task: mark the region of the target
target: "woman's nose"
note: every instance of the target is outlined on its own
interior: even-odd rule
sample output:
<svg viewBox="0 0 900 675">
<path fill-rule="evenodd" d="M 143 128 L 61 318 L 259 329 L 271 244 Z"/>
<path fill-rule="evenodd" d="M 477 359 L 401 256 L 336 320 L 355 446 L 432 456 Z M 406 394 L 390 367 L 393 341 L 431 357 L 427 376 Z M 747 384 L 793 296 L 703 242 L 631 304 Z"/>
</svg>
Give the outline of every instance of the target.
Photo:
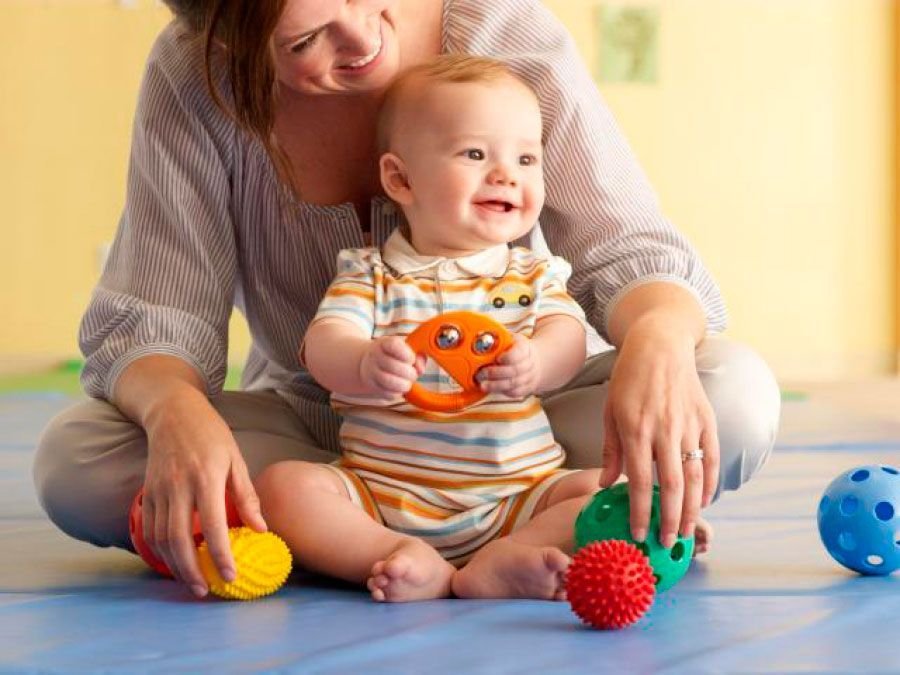
<svg viewBox="0 0 900 675">
<path fill-rule="evenodd" d="M 379 38 L 379 25 L 372 21 L 369 13 L 354 3 L 348 1 L 338 26 L 342 40 L 340 51 L 350 55 L 365 55 L 371 53 L 375 47 Z"/>
</svg>

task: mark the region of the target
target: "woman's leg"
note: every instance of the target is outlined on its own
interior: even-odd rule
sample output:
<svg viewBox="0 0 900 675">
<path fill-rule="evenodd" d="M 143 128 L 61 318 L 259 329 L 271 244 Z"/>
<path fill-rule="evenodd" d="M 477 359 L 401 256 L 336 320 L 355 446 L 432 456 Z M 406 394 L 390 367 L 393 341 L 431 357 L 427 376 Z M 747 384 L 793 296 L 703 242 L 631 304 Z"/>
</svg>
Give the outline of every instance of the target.
<svg viewBox="0 0 900 675">
<path fill-rule="evenodd" d="M 700 379 L 716 415 L 721 457 L 720 477 L 715 499 L 724 490 L 735 490 L 748 480 L 765 464 L 773 448 L 780 412 L 780 393 L 773 374 L 763 360 L 749 348 L 718 336 L 709 336 L 697 348 L 696 359 Z M 575 469 L 600 466 L 603 432 L 602 413 L 617 352 L 611 351 L 596 356 L 589 360 L 579 375 L 563 389 L 552 392 L 542 400 L 557 440 L 568 452 L 567 466 Z"/>
<path fill-rule="evenodd" d="M 38 498 L 51 520 L 69 536 L 101 546 L 112 546 L 132 550 L 128 527 L 128 514 L 132 500 L 144 481 L 147 453 L 146 435 L 142 429 L 120 413 L 116 407 L 104 401 L 91 399 L 76 404 L 56 416 L 43 432 L 37 448 L 33 471 Z M 232 429 L 252 477 L 269 464 L 286 459 L 301 459 L 313 462 L 332 461 L 335 457 L 319 447 L 302 420 L 282 398 L 272 391 L 254 392 L 225 392 L 212 400 L 213 404 Z"/>
</svg>

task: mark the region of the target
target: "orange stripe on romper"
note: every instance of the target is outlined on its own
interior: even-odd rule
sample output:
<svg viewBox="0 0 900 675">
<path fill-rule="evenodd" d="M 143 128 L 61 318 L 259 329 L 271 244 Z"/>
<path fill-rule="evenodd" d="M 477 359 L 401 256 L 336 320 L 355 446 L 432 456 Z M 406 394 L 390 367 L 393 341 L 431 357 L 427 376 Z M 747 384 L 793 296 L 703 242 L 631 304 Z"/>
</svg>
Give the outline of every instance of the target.
<svg viewBox="0 0 900 675">
<path fill-rule="evenodd" d="M 474 422 L 519 421 L 533 416 L 539 412 L 541 407 L 536 397 L 528 406 L 519 410 L 504 412 L 497 411 L 479 412 L 465 412 L 457 414 L 443 414 L 416 410 L 404 411 L 404 416 L 416 419 L 439 423 Z"/>
<path fill-rule="evenodd" d="M 371 441 L 345 434 L 340 437 L 344 440 L 359 444 L 348 448 L 346 451 L 381 462 L 418 467 L 418 465 L 396 461 L 392 459 L 374 456 L 360 450 L 359 446 L 376 450 L 393 451 L 409 455 L 434 458 L 440 460 L 450 459 L 460 462 L 492 466 L 501 466 L 519 461 L 526 458 L 540 455 L 545 453 L 550 449 L 557 446 L 556 442 L 529 452 L 499 460 L 493 460 L 477 458 L 469 458 L 452 455 L 432 453 L 427 451 L 399 446 L 380 445 Z M 440 467 L 421 467 L 433 470 L 445 470 Z M 509 473 L 515 473 L 524 469 L 520 468 Z M 481 472 L 470 475 L 483 475 Z M 494 474 L 506 476 L 510 474 Z M 456 473 L 469 473 L 452 471 Z"/>
<path fill-rule="evenodd" d="M 387 471 L 382 467 L 364 463 L 356 462 L 351 459 L 345 458 L 342 464 L 350 468 L 376 472 L 395 480 L 413 482 L 426 487 L 456 489 L 515 484 L 531 485 L 534 481 L 534 476 L 512 477 L 506 476 L 493 479 L 469 480 L 454 480 L 426 478 L 418 474 L 410 474 Z M 402 463 L 394 463 L 417 468 L 421 468 L 413 464 Z M 478 476 L 483 474 L 473 473 L 465 475 Z M 536 467 L 529 467 L 529 469 L 537 468 L 542 465 L 536 465 Z M 554 458 L 551 462 L 556 462 L 559 458 Z M 542 464 L 552 463 L 548 461 Z"/>
<path fill-rule="evenodd" d="M 481 277 L 471 280 L 450 281 L 446 280 L 441 280 L 441 290 L 452 293 L 472 291 L 478 289 L 485 289 L 507 283 L 517 283 L 529 285 L 546 271 L 542 268 L 538 268 L 526 274 L 521 274 L 513 272 L 497 278 L 487 278 Z M 406 276 L 399 277 L 385 276 L 386 286 L 394 285 L 399 286 L 414 286 L 423 292 L 434 292 L 436 288 L 434 281 L 427 278 L 418 278 Z"/>
<path fill-rule="evenodd" d="M 446 516 L 454 513 L 453 511 L 445 510 L 438 510 L 430 509 L 394 495 L 372 490 L 378 504 L 391 507 L 399 511 L 412 513 L 433 520 L 444 520 Z"/>
<path fill-rule="evenodd" d="M 511 532 L 516 523 L 520 513 L 528 501 L 534 490 L 538 488 L 543 482 L 552 476 L 560 472 L 558 468 L 536 478 L 532 488 L 515 496 L 517 500 L 501 529 L 499 536 L 506 536 Z M 539 503 L 542 496 L 535 503 L 535 507 Z"/>
<path fill-rule="evenodd" d="M 327 292 L 326 297 L 333 296 L 356 296 L 368 300 L 374 300 L 376 295 L 372 292 L 368 292 L 349 289 L 333 288 Z"/>
<path fill-rule="evenodd" d="M 375 502 L 368 488 L 362 480 L 354 473 L 344 468 L 343 460 L 337 468 L 342 471 L 340 472 L 352 482 L 356 489 L 358 495 L 363 503 L 363 509 L 378 523 L 383 524 L 383 520 Z"/>
</svg>

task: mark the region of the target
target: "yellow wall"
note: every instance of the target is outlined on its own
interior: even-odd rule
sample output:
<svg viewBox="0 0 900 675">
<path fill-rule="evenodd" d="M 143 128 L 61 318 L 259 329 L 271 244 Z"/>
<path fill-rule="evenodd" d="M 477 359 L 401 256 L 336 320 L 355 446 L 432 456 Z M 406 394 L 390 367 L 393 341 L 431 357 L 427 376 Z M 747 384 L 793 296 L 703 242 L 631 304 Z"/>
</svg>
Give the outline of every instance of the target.
<svg viewBox="0 0 900 675">
<path fill-rule="evenodd" d="M 824 378 L 892 371 L 895 357 L 895 318 L 900 312 L 895 276 L 897 242 L 894 217 L 893 0 L 752 0 L 662 0 L 656 3 L 660 10 L 660 82 L 655 86 L 601 84 L 602 90 L 657 189 L 666 212 L 697 245 L 723 289 L 730 311 L 730 334 L 757 347 L 784 379 Z M 593 58 L 593 46 L 590 31 L 593 1 L 559 0 L 550 4 L 576 33 L 586 57 Z"/>
<path fill-rule="evenodd" d="M 722 0 L 642 0 L 661 9 L 660 76 L 657 85 L 600 85 L 659 194 L 665 210 L 699 248 L 723 288 L 731 313 L 731 335 L 756 345 L 784 378 L 822 378 L 885 372 L 894 367 L 898 292 L 895 274 L 897 250 L 894 209 L 892 0 L 793 0 L 785 2 Z M 97 246 L 111 239 L 123 200 L 129 129 L 144 57 L 168 13 L 152 0 L 136 0 L 129 9 L 109 0 L 5 0 L 0 6 L 0 210 L 5 240 L 0 248 L 0 358 L 56 358 L 74 354 L 77 323 L 97 275 Z M 573 29 L 586 58 L 593 59 L 592 17 L 596 3 L 588 0 L 556 0 L 547 4 Z M 235 321 L 234 360 L 247 350 L 247 333 Z"/>
</svg>

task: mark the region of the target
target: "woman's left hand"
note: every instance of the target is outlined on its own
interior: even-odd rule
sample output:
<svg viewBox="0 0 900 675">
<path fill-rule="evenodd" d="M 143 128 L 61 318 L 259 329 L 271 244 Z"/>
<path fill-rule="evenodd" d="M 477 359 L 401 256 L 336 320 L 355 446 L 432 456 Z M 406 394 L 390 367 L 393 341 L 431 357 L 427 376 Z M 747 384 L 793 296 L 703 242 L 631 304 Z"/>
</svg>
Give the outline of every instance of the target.
<svg viewBox="0 0 900 675">
<path fill-rule="evenodd" d="M 629 482 L 630 520 L 633 539 L 643 541 L 648 530 L 653 486 L 653 465 L 655 460 L 660 491 L 661 512 L 660 541 L 666 547 L 673 546 L 677 532 L 687 537 L 693 534 L 700 509 L 709 504 L 715 492 L 719 474 L 719 448 L 714 414 L 700 382 L 695 363 L 695 343 L 692 335 L 672 330 L 672 324 L 650 320 L 632 325 L 622 343 L 612 374 L 604 413 L 603 469 L 601 475 L 601 487 L 612 485 L 624 470 Z M 702 449 L 703 459 L 682 459 L 685 455 Z"/>
</svg>

